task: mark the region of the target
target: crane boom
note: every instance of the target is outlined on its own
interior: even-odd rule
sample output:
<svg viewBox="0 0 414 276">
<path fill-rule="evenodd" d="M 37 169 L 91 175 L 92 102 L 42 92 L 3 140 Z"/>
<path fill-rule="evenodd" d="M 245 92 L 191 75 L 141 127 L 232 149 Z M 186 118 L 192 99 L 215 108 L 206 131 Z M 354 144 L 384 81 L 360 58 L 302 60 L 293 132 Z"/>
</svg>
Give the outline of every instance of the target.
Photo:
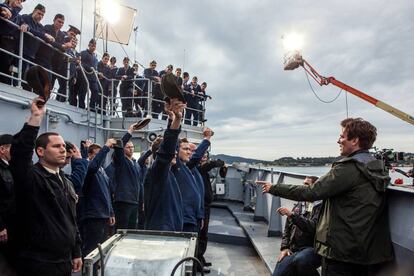
<svg viewBox="0 0 414 276">
<path fill-rule="evenodd" d="M 414 125 L 414 118 L 410 115 L 392 106 L 369 95 L 342 82 L 337 80 L 333 77 L 325 77 L 321 75 L 305 60 L 302 57 L 299 53 L 295 53 L 295 54 L 287 59 L 285 63 L 285 70 L 292 70 L 301 66 L 302 66 L 309 75 L 320 85 L 325 85 L 332 84 L 356 96 L 365 101 L 370 103 L 379 108 L 389 113 L 394 116 L 411 124 Z"/>
</svg>

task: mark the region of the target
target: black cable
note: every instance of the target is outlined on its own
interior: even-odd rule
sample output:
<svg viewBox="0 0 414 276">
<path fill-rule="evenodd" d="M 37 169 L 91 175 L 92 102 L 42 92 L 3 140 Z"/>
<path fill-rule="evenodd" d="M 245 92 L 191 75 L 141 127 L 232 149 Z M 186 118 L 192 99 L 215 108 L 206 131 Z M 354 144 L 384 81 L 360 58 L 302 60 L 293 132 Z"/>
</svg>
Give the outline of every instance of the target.
<svg viewBox="0 0 414 276">
<path fill-rule="evenodd" d="M 348 96 L 347 98 L 348 93 L 346 90 L 345 94 L 346 104 L 346 110 L 347 118 L 349 118 L 349 113 L 348 100 Z"/>
<path fill-rule="evenodd" d="M 189 256 L 191 257 L 186 257 L 180 260 L 174 267 L 171 273 L 171 276 L 175 276 L 174 275 L 179 266 L 184 262 L 188 260 L 192 260 L 196 262 L 200 268 L 201 272 L 201 275 L 204 276 L 204 274 L 203 267 L 201 263 L 197 258 L 193 257 Z"/>
<path fill-rule="evenodd" d="M 342 91 L 342 88 L 340 91 L 332 100 L 327 101 L 320 98 L 314 90 L 311 83 L 309 79 L 308 73 L 305 69 L 304 72 L 305 70 L 305 75 L 306 75 L 309 86 L 311 90 L 315 96 L 318 100 L 324 103 L 328 103 L 326 104 L 332 103 L 338 99 Z"/>
<path fill-rule="evenodd" d="M 105 267 L 104 261 L 104 257 L 105 257 L 103 253 L 103 251 L 100 243 L 98 243 L 97 246 L 100 256 L 101 272 L 101 276 L 104 276 L 105 271 L 104 267 Z"/>
</svg>

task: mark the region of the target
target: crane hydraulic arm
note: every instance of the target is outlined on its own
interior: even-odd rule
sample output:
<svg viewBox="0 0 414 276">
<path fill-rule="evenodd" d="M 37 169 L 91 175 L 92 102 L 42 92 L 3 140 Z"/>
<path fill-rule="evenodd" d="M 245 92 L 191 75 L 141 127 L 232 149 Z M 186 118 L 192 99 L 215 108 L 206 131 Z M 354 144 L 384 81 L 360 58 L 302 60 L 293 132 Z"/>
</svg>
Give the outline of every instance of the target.
<svg viewBox="0 0 414 276">
<path fill-rule="evenodd" d="M 325 85 L 332 84 L 358 97 L 363 100 L 368 102 L 381 109 L 413 125 L 414 125 L 414 118 L 410 115 L 388 104 L 370 96 L 361 91 L 354 88 L 338 80 L 333 77 L 325 77 L 321 75 L 305 60 L 302 57 L 297 51 L 285 59 L 285 70 L 292 70 L 297 68 L 300 66 L 304 68 L 305 70 L 320 86 Z"/>
</svg>

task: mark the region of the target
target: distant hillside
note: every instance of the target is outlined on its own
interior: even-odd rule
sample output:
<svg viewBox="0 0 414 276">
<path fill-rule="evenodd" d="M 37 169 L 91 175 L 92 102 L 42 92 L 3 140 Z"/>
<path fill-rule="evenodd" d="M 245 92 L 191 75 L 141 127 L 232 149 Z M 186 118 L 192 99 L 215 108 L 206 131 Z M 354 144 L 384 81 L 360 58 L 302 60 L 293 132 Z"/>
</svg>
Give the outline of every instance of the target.
<svg viewBox="0 0 414 276">
<path fill-rule="evenodd" d="M 211 158 L 216 159 L 220 159 L 224 161 L 228 164 L 231 164 L 235 162 L 243 162 L 251 164 L 256 163 L 268 163 L 269 161 L 260 160 L 256 159 L 246 158 L 237 156 L 233 156 L 222 154 L 219 154 L 215 155 L 211 155 Z"/>
</svg>

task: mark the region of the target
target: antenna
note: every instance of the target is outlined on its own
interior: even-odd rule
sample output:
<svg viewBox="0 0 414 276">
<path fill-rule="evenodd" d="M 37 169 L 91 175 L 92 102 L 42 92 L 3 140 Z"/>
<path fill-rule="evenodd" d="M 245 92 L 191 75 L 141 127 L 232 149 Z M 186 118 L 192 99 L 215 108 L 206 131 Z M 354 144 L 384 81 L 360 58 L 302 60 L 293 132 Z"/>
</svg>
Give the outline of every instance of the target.
<svg viewBox="0 0 414 276">
<path fill-rule="evenodd" d="M 81 19 L 80 28 L 81 32 L 79 40 L 79 44 L 78 46 L 80 51 L 82 48 L 82 41 L 83 25 L 83 16 L 84 4 L 84 0 L 82 0 L 81 3 Z"/>
<path fill-rule="evenodd" d="M 137 58 L 136 54 L 137 50 L 137 40 L 138 26 L 134 27 L 133 30 L 135 35 L 135 39 L 134 52 L 134 60 L 136 63 Z"/>
</svg>

